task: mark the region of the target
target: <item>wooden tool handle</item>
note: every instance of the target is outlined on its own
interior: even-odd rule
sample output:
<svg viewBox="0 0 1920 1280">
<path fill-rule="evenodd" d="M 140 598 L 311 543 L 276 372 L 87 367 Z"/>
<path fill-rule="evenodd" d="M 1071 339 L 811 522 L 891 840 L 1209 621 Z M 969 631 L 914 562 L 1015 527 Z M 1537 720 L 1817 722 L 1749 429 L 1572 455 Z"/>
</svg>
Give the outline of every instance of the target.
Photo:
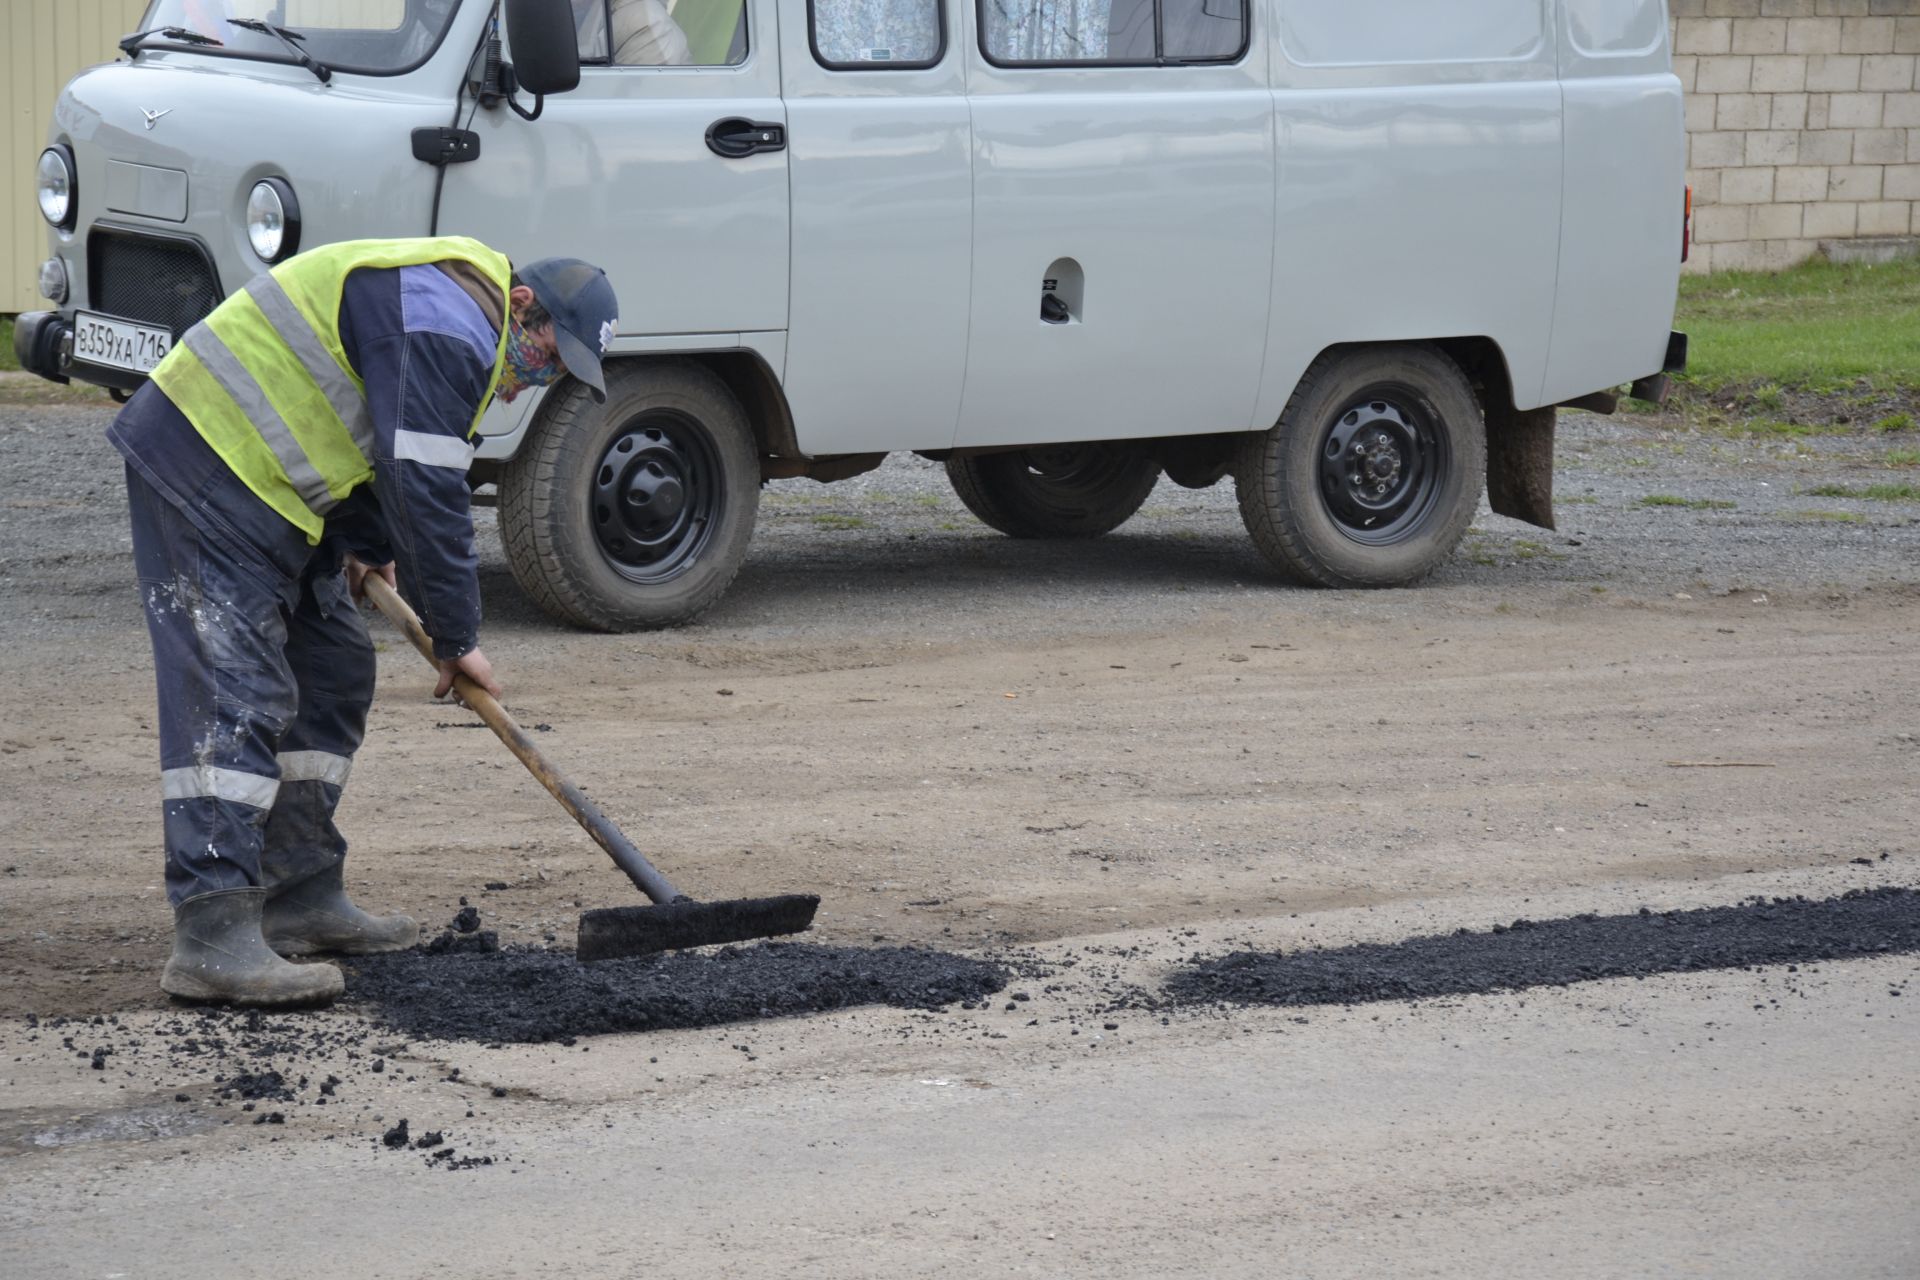
<svg viewBox="0 0 1920 1280">
<path fill-rule="evenodd" d="M 659 904 L 674 902 L 684 896 L 638 851 L 611 820 L 552 765 L 519 725 L 491 694 L 463 674 L 455 674 L 454 689 L 461 700 L 481 717 L 531 772 L 648 897 Z M 441 661 L 434 656 L 432 642 L 415 612 L 378 573 L 367 573 L 362 583 L 366 594 L 395 627 L 401 630 L 438 673 Z"/>
</svg>

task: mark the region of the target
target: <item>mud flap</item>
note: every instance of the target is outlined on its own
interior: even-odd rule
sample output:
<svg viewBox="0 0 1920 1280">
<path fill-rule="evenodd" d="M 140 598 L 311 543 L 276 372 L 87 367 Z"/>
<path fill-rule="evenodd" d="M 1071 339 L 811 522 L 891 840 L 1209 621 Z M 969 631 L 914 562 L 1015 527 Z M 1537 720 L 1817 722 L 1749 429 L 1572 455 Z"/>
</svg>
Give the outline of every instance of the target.
<svg viewBox="0 0 1920 1280">
<path fill-rule="evenodd" d="M 1551 406 L 1522 412 L 1496 403 L 1487 408 L 1487 496 L 1493 512 L 1550 530 L 1556 529 L 1553 511 L 1553 451 L 1557 410 Z"/>
</svg>

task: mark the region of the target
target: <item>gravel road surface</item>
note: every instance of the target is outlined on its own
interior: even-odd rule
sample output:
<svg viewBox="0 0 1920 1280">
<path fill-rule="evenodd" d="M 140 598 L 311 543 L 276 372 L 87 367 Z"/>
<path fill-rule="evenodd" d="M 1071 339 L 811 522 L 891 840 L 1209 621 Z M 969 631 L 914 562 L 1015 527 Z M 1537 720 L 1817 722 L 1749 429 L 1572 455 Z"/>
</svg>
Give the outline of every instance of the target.
<svg viewBox="0 0 1920 1280">
<path fill-rule="evenodd" d="M 1912 433 L 1744 437 L 1643 418 L 1562 420 L 1557 533 L 1482 514 L 1459 553 L 1421 589 L 1361 594 L 1279 586 L 1242 533 L 1230 483 L 1199 493 L 1162 485 L 1136 519 L 1096 543 L 1014 543 L 974 522 L 933 464 L 906 457 L 844 485 L 770 484 L 753 553 L 730 595 L 696 628 L 648 635 L 592 636 L 553 626 L 517 592 L 492 536 L 483 537 L 488 647 L 517 717 L 676 881 L 710 898 L 817 891 L 816 954 L 793 951 L 646 970 L 648 1001 L 733 981 L 724 1024 L 513 1043 L 438 1034 L 426 1012 L 458 960 L 536 1009 L 542 963 L 413 958 L 330 1013 L 264 1017 L 170 1006 L 155 983 L 171 935 L 158 862 L 151 662 L 131 580 L 123 487 L 102 404 L 0 404 L 0 1274 L 44 1276 L 1035 1276 L 1914 1277 L 1920 1266 L 1920 957 L 1875 951 L 1871 910 L 1773 912 L 1748 956 L 1804 959 L 1734 968 L 1636 963 L 1636 920 L 1715 920 L 1755 898 L 1881 904 L 1920 884 L 1920 519 Z M 568 947 L 581 909 L 635 904 L 633 889 L 467 712 L 429 703 L 426 666 L 381 624 L 381 694 L 341 814 L 357 896 L 440 928 L 460 913 L 509 947 Z M 1525 918 L 1531 950 L 1604 939 L 1605 964 L 1548 966 L 1568 985 L 1276 1007 L 1166 996 L 1169 980 L 1232 956 L 1401 956 L 1414 938 L 1474 970 L 1476 943 Z M 883 980 L 905 955 L 943 974 L 993 971 L 934 1009 Z M 761 1010 L 738 981 L 778 969 L 784 995 Z M 595 1018 L 629 997 L 595 980 Z"/>
</svg>

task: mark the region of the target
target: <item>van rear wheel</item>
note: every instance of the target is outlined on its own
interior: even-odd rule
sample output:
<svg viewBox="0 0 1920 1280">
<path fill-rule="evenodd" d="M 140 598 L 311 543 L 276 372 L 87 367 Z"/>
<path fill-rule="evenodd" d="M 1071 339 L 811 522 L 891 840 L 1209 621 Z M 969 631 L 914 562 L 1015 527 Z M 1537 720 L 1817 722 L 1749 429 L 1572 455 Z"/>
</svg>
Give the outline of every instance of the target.
<svg viewBox="0 0 1920 1280">
<path fill-rule="evenodd" d="M 607 364 L 607 403 L 599 406 L 577 381 L 549 395 L 522 447 L 500 474 L 500 530 L 514 578 L 542 609 L 561 621 L 597 630 L 620 631 L 685 625 L 718 601 L 743 563 L 757 513 L 760 479 L 757 447 L 747 416 L 732 393 L 712 373 L 688 361 Z"/>
<path fill-rule="evenodd" d="M 1092 442 L 948 459 L 945 467 L 957 496 L 982 522 L 1015 538 L 1082 538 L 1100 536 L 1119 526 L 1138 510 L 1158 482 L 1159 463 L 1144 450 L 1126 443 Z"/>
<path fill-rule="evenodd" d="M 1485 469 L 1485 426 L 1477 400 L 1460 368 L 1437 347 L 1409 345 L 1341 351 L 1322 356 L 1308 369 L 1276 427 L 1243 443 L 1234 471 L 1241 516 L 1258 549 L 1290 579 L 1330 587 L 1391 587 L 1411 584 L 1431 574 L 1455 550 L 1477 510 Z"/>
</svg>

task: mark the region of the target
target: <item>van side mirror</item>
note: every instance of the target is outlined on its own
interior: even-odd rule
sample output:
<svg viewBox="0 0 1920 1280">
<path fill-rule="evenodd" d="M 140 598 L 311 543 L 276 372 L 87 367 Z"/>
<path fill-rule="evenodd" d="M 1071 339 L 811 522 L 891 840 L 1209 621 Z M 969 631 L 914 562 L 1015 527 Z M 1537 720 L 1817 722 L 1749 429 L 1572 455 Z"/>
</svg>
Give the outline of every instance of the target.
<svg viewBox="0 0 1920 1280">
<path fill-rule="evenodd" d="M 569 91 L 579 86 L 580 72 L 577 37 L 570 0 L 506 0 L 505 21 L 517 86 L 537 96 Z"/>
</svg>

